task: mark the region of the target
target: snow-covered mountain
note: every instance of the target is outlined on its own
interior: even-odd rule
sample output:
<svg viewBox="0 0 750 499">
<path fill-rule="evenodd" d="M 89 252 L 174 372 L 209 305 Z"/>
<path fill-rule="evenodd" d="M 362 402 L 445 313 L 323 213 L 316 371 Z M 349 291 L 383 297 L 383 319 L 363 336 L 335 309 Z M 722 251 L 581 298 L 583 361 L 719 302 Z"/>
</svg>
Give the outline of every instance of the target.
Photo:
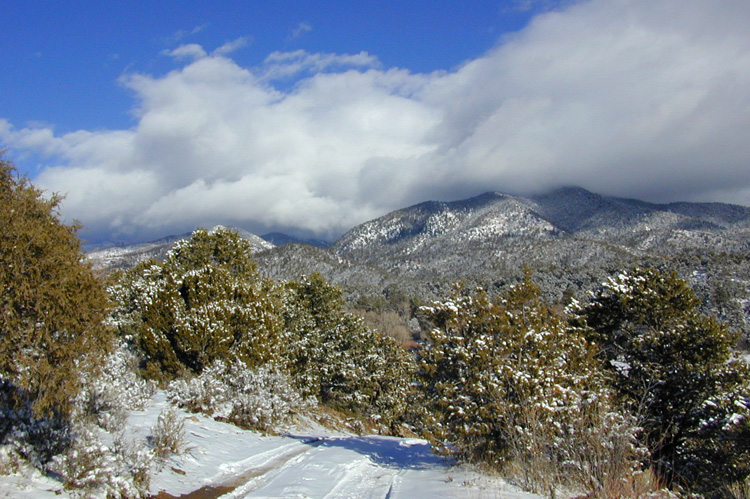
<svg viewBox="0 0 750 499">
<path fill-rule="evenodd" d="M 87 257 L 95 269 L 108 270 L 129 268 L 141 262 L 154 258 L 158 260 L 164 259 L 167 253 L 178 241 L 189 238 L 191 233 L 169 236 L 155 241 L 128 245 L 114 246 L 93 251 L 87 253 Z M 274 248 L 273 244 L 258 236 L 242 229 L 236 228 L 229 228 L 251 243 L 254 253 Z M 218 224 L 210 230 L 212 232 L 224 227 Z"/>
<path fill-rule="evenodd" d="M 743 250 L 750 246 L 750 208 L 720 203 L 682 203 L 656 204 L 630 199 L 607 197 L 591 193 L 580 188 L 564 188 L 549 194 L 528 198 L 538 212 L 558 228 L 568 234 L 580 238 L 591 238 L 605 242 L 624 245 L 643 250 L 662 251 L 684 250 L 688 248 L 702 249 Z"/>
<path fill-rule="evenodd" d="M 427 202 L 393 212 L 353 228 L 332 246 L 333 251 L 354 261 L 413 275 L 422 275 L 426 272 L 459 274 L 502 265 L 520 266 L 524 264 L 548 265 L 552 264 L 581 265 L 591 261 L 621 257 L 661 256 L 687 250 L 736 251 L 750 249 L 750 208 L 720 204 L 677 203 L 664 205 L 598 195 L 579 188 L 564 188 L 548 194 L 524 197 L 498 193 L 489 193 L 470 199 L 452 202 Z"/>
<path fill-rule="evenodd" d="M 348 262 L 378 269 L 389 276 L 388 285 L 379 288 L 370 285 L 370 295 L 387 297 L 417 297 L 426 301 L 451 294 L 453 283 L 462 282 L 469 286 L 479 285 L 491 291 L 516 282 L 522 277 L 524 266 L 532 269 L 546 299 L 564 301 L 566 293 L 584 300 L 588 293 L 614 273 L 630 267 L 647 265 L 673 270 L 689 281 L 702 301 L 705 312 L 716 315 L 750 336 L 750 208 L 718 203 L 682 203 L 660 204 L 599 195 L 580 188 L 564 188 L 546 194 L 522 197 L 494 192 L 456 202 L 427 202 L 393 212 L 355 227 L 341 237 L 330 249 Z M 335 279 L 336 271 L 325 277 Z"/>
<path fill-rule="evenodd" d="M 448 296 L 455 281 L 497 289 L 520 279 L 524 265 L 536 270 L 534 277 L 548 299 L 560 299 L 565 291 L 581 297 L 616 271 L 636 265 L 655 265 L 673 269 L 682 277 L 689 279 L 709 310 L 750 333 L 750 289 L 750 208 L 720 203 L 683 203 L 657 204 L 599 195 L 574 186 L 539 195 L 525 197 L 491 192 L 466 200 L 450 202 L 430 201 L 395 211 L 351 229 L 327 249 L 304 244 L 275 245 L 249 232 L 238 230 L 255 247 L 255 256 L 262 274 L 277 280 L 297 279 L 317 271 L 333 283 L 342 287 L 351 304 L 363 297 L 374 297 L 394 304 L 408 300 L 427 301 Z M 100 269 L 126 268 L 148 258 L 163 258 L 174 242 L 189 235 L 181 235 L 147 243 L 89 252 L 89 259 Z"/>
<path fill-rule="evenodd" d="M 508 265 L 563 263 L 581 265 L 590 261 L 629 255 L 634 257 L 667 255 L 687 251 L 735 252 L 750 250 L 750 208 L 720 203 L 685 203 L 655 204 L 636 200 L 602 196 L 574 186 L 545 194 L 525 197 L 493 192 L 465 200 L 450 202 L 430 201 L 392 212 L 352 228 L 330 247 L 334 253 L 356 264 L 365 264 L 385 270 L 417 275 L 429 272 L 460 274 L 479 266 L 490 268 L 499 264 Z M 109 269 L 127 267 L 147 258 L 162 258 L 176 241 L 189 236 L 185 234 L 145 243 L 101 249 L 88 254 L 96 267 Z M 305 242 L 275 233 L 262 238 L 241 229 L 233 229 L 250 242 L 257 253 L 276 247 L 268 238 L 282 244 Z M 306 242 L 321 248 L 323 242 Z"/>
</svg>

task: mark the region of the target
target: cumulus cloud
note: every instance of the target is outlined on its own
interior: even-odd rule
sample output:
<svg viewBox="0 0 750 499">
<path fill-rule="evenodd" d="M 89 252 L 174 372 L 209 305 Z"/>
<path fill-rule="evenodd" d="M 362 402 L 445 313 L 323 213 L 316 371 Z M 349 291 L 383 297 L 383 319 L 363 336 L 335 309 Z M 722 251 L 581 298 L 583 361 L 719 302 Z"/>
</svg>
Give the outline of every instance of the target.
<svg viewBox="0 0 750 499">
<path fill-rule="evenodd" d="M 51 165 L 34 180 L 45 188 L 67 194 L 64 213 L 83 222 L 94 235 L 124 238 L 189 230 L 199 224 L 230 223 L 258 231 L 300 229 L 331 237 L 356 224 L 396 208 L 428 199 L 454 199 L 491 190 L 518 192 L 540 191 L 564 185 L 578 185 L 602 193 L 657 201 L 710 200 L 750 204 L 750 144 L 745 135 L 750 126 L 750 7 L 744 0 L 701 2 L 633 0 L 589 0 L 538 15 L 524 30 L 455 70 L 423 74 L 385 67 L 371 54 L 316 54 L 303 51 L 271 53 L 260 67 L 242 67 L 227 56 L 248 41 L 240 39 L 210 53 L 198 45 L 183 45 L 168 54 L 185 62 L 181 68 L 165 75 L 129 74 L 121 82 L 138 97 L 134 110 L 138 125 L 129 130 L 87 131 L 58 135 L 49 127 L 16 128 L 0 119 L 0 139 L 11 148 L 48 156 Z"/>
</svg>

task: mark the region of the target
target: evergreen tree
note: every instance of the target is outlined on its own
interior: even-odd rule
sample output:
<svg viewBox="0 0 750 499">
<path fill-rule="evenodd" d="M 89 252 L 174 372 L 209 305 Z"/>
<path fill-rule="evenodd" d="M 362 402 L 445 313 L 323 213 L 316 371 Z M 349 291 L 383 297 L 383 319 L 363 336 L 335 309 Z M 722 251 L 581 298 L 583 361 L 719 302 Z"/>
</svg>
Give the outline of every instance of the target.
<svg viewBox="0 0 750 499">
<path fill-rule="evenodd" d="M 387 426 L 394 422 L 406 409 L 406 402 L 413 374 L 413 362 L 408 353 L 392 339 L 367 329 L 362 319 L 345 311 L 340 289 L 330 284 L 317 273 L 297 281 L 289 282 L 285 312 L 285 323 L 290 335 L 289 367 L 291 371 L 307 394 L 316 396 L 320 401 L 338 409 L 380 420 Z"/>
<path fill-rule="evenodd" d="M 580 449 L 592 445 L 591 453 L 602 451 L 609 445 L 612 449 L 616 440 L 628 447 L 632 428 L 610 408 L 610 394 L 596 358 L 596 348 L 584 338 L 581 330 L 570 327 L 565 317 L 558 315 L 540 299 L 540 292 L 527 275 L 525 281 L 493 299 L 482 288 L 471 293 L 459 287 L 451 299 L 425 308 L 434 326 L 423 349 L 420 367 L 423 389 L 435 415 L 431 428 L 431 439 L 439 449 L 467 460 L 486 462 L 500 467 L 512 460 L 524 467 L 529 487 L 536 488 L 539 483 L 564 481 L 566 475 L 586 476 L 592 491 L 602 487 L 603 483 L 592 483 L 597 479 L 606 480 L 599 463 L 592 466 Z M 625 471 L 634 464 L 627 458 L 634 453 L 631 449 L 623 453 Z M 623 434 L 607 433 L 605 425 L 620 426 Z M 600 437 L 593 439 L 587 437 L 596 432 Z"/>
<path fill-rule="evenodd" d="M 639 450 L 635 444 L 633 420 L 615 410 L 605 376 L 596 358 L 597 348 L 586 340 L 580 328 L 571 327 L 567 319 L 541 300 L 539 289 L 526 273 L 525 281 L 492 298 L 482 289 L 471 291 L 458 287 L 452 298 L 424 308 L 434 326 L 422 351 L 420 366 L 421 386 L 430 405 L 433 419 L 429 424 L 429 436 L 437 449 L 464 459 L 503 467 L 513 461 L 523 485 L 536 492 L 554 494 L 555 488 L 565 484 L 584 488 L 596 497 L 615 482 L 619 487 L 632 478 Z"/>
<path fill-rule="evenodd" d="M 286 342 L 282 340 L 281 291 L 273 283 L 258 276 L 256 266 L 250 257 L 251 245 L 233 231 L 223 228 L 212 232 L 199 228 L 188 240 L 179 242 L 169 253 L 164 263 L 153 261 L 143 263 L 124 273 L 110 289 L 118 304 L 113 317 L 123 335 L 134 341 L 146 357 L 147 369 L 151 376 L 173 378 L 185 369 L 196 374 L 216 360 L 239 360 L 251 367 L 280 359 Z"/>
<path fill-rule="evenodd" d="M 107 298 L 103 288 L 84 259 L 76 233 L 78 227 L 64 224 L 60 220 L 58 210 L 61 198 L 54 195 L 47 197 L 25 178 L 18 175 L 13 165 L 0 157 L 0 280 L 0 392 L 0 399 L 15 405 L 31 402 L 37 415 L 63 415 L 70 411 L 71 402 L 78 390 L 77 372 L 92 366 L 111 346 L 110 336 L 102 321 L 106 314 Z"/>
<path fill-rule="evenodd" d="M 750 473 L 750 376 L 747 366 L 731 352 L 738 338 L 723 324 L 698 312 L 699 302 L 684 280 L 671 273 L 662 273 L 654 269 L 637 269 L 610 279 L 582 312 L 591 330 L 590 337 L 599 345 L 613 375 L 613 385 L 632 412 L 638 416 L 643 429 L 643 440 L 650 453 L 650 463 L 662 479 L 670 485 L 684 485 L 710 495 L 719 495 L 721 487 L 744 480 Z"/>
</svg>

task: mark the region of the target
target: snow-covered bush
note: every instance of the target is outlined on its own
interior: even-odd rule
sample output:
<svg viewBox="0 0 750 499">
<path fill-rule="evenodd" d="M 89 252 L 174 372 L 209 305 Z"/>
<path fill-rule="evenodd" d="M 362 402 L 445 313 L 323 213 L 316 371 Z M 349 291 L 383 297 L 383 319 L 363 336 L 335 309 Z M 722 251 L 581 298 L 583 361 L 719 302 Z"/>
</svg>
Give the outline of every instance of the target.
<svg viewBox="0 0 750 499">
<path fill-rule="evenodd" d="M 15 388 L 8 384 L 0 383 L 0 405 L 3 409 L 0 424 L 2 462 L 0 466 L 10 472 L 27 463 L 43 471 L 51 471 L 57 474 L 71 493 L 84 496 L 95 494 L 110 497 L 141 497 L 147 494 L 153 455 L 149 449 L 136 442 L 126 442 L 122 435 L 115 436 L 104 431 L 114 432 L 121 430 L 129 410 L 142 408 L 153 394 L 153 387 L 135 374 L 136 360 L 124 346 L 105 358 L 105 363 L 97 371 L 89 370 L 69 373 L 78 379 L 78 394 L 72 401 L 70 413 L 64 417 L 37 417 L 28 401 L 25 407 L 5 402 L 5 399 L 13 397 Z"/>
<path fill-rule="evenodd" d="M 186 448 L 186 442 L 184 425 L 184 421 L 171 406 L 159 413 L 157 421 L 151 430 L 152 434 L 150 440 L 153 450 L 157 457 L 164 458 L 174 454 L 181 454 Z"/>
<path fill-rule="evenodd" d="M 10 445 L 0 445 L 0 475 L 10 475 L 18 472 L 24 461 L 15 448 Z"/>
<path fill-rule="evenodd" d="M 7 456 L 13 459 L 17 457 L 40 469 L 55 455 L 59 453 L 70 444 L 70 423 L 68 417 L 52 416 L 38 416 L 33 409 L 31 400 L 22 393 L 20 394 L 15 386 L 5 380 L 0 380 L 0 445 L 5 446 Z"/>
<path fill-rule="evenodd" d="M 665 483 L 698 491 L 709 496 L 723 497 L 720 488 L 745 481 L 750 474 L 750 369 L 731 351 L 738 338 L 726 325 L 699 313 L 699 301 L 686 282 L 672 273 L 663 273 L 655 269 L 635 269 L 612 278 L 594 295 L 590 304 L 582 312 L 588 326 L 590 338 L 598 344 L 610 370 L 613 387 L 643 428 L 640 438 L 649 451 L 647 462 Z"/>
<path fill-rule="evenodd" d="M 613 426 L 611 394 L 596 356 L 596 347 L 587 341 L 580 330 L 569 326 L 566 318 L 558 315 L 540 299 L 539 290 L 527 277 L 526 281 L 493 300 L 482 290 L 471 292 L 459 289 L 450 300 L 433 304 L 425 310 L 435 325 L 421 354 L 420 372 L 423 390 L 431 407 L 433 420 L 427 428 L 433 443 L 439 450 L 467 460 L 488 463 L 500 467 L 513 463 L 527 487 L 546 493 L 560 485 L 573 485 L 598 494 L 602 486 L 595 481 L 607 471 L 600 468 L 616 455 L 621 456 L 617 464 L 625 474 L 633 470 L 637 462 L 634 448 L 620 453 L 614 446 L 633 446 L 634 427 L 621 419 L 621 425 Z M 602 459 L 588 453 L 604 453 L 609 446 L 614 450 Z"/>
<path fill-rule="evenodd" d="M 576 418 L 556 418 L 539 410 L 534 404 L 519 408 L 520 419 L 526 423 L 522 430 L 517 427 L 514 436 L 509 439 L 510 473 L 524 488 L 540 493 L 547 493 L 559 487 L 578 490 L 594 497 L 611 498 L 637 498 L 661 488 L 659 481 L 647 470 L 643 471 L 640 464 L 648 452 L 637 441 L 637 435 L 640 430 L 635 419 L 617 409 L 612 400 L 597 400 L 580 407 Z"/>
<path fill-rule="evenodd" d="M 145 262 L 118 276 L 109 291 L 116 304 L 111 321 L 124 339 L 135 344 L 145 358 L 147 376 L 162 380 L 172 380 L 191 375 L 199 375 L 216 361 L 222 361 L 231 369 L 241 364 L 270 381 L 271 371 L 263 366 L 278 366 L 291 376 L 290 383 L 320 402 L 353 415 L 377 420 L 385 429 L 404 413 L 411 385 L 413 362 L 406 351 L 393 341 L 367 329 L 361 319 L 344 311 L 341 291 L 317 275 L 281 286 L 260 277 L 250 256 L 250 244 L 229 229 L 210 232 L 199 229 L 186 241 L 176 244 L 164 262 Z M 221 415 L 255 427 L 271 425 L 262 414 L 256 422 L 253 415 L 265 411 L 258 400 L 239 400 L 234 415 L 228 412 Z M 203 407 L 211 406 L 223 388 L 196 386 L 191 387 L 193 405 Z M 246 398 L 253 396 L 248 387 L 234 388 Z M 246 403 L 253 411 L 243 410 L 240 406 Z M 267 385 L 262 390 L 277 390 Z"/>
<path fill-rule="evenodd" d="M 129 411 L 142 409 L 146 407 L 155 390 L 154 384 L 142 378 L 138 373 L 138 359 L 128 346 L 123 343 L 106 360 L 99 373 L 82 373 L 81 378 L 81 389 L 74 403 L 77 419 L 94 422 L 103 428 L 112 431 L 121 428 Z"/>
<path fill-rule="evenodd" d="M 198 228 L 189 239 L 176 244 L 163 263 L 152 261 L 142 263 L 122 274 L 109 289 L 116 306 L 111 319 L 122 337 L 130 338 L 145 356 L 147 373 L 154 378 L 174 379 L 186 371 L 198 374 L 215 360 L 238 359 L 251 365 L 259 365 L 279 358 L 286 344 L 283 340 L 279 292 L 271 282 L 260 277 L 250 256 L 251 245 L 232 230 L 224 229 L 210 232 Z"/>
<path fill-rule="evenodd" d="M 251 369 L 239 361 L 228 364 L 222 361 L 216 361 L 199 376 L 189 379 L 174 380 L 169 386 L 169 394 L 172 402 L 191 411 L 204 413 L 219 419 L 229 421 L 239 426 L 266 431 L 272 431 L 288 422 L 293 415 L 302 413 L 312 408 L 313 402 L 308 398 L 304 398 L 294 386 L 290 377 L 272 366 L 263 366 Z"/>
<path fill-rule="evenodd" d="M 58 474 L 63 481 L 65 487 L 74 494 L 88 497 L 93 494 L 109 497 L 136 498 L 147 496 L 150 480 L 150 472 L 153 461 L 153 453 L 144 446 L 125 442 L 121 436 L 114 437 L 93 426 L 80 426 L 75 428 L 71 446 L 65 452 L 54 457 L 48 469 Z M 111 443 L 104 442 L 111 439 Z"/>
<path fill-rule="evenodd" d="M 406 411 L 413 378 L 414 363 L 408 352 L 393 339 L 368 329 L 361 318 L 345 311 L 340 289 L 328 283 L 317 273 L 296 282 L 288 283 L 284 316 L 290 340 L 288 359 L 289 367 L 295 382 L 300 385 L 305 393 L 316 397 L 322 403 L 357 416 L 364 416 L 377 423 L 386 431 Z"/>
</svg>

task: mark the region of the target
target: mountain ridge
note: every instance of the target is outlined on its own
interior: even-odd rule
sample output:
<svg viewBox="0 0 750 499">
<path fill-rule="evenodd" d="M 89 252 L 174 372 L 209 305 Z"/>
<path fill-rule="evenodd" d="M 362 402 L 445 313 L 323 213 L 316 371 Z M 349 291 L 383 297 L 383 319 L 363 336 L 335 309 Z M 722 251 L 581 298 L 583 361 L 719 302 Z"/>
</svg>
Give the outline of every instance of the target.
<svg viewBox="0 0 750 499">
<path fill-rule="evenodd" d="M 750 208 L 720 203 L 679 203 L 659 204 L 601 195 L 577 187 L 566 187 L 547 193 L 522 197 L 493 191 L 460 201 L 429 201 L 396 210 L 352 228 L 327 249 L 286 239 L 291 243 L 275 246 L 249 232 L 237 230 L 244 237 L 255 240 L 253 255 L 263 275 L 276 280 L 293 280 L 317 272 L 343 289 L 348 302 L 357 308 L 366 302 L 401 310 L 406 302 L 412 306 L 449 296 L 456 281 L 494 291 L 523 279 L 523 268 L 535 269 L 534 277 L 547 300 L 563 300 L 566 294 L 583 297 L 613 274 L 634 266 L 652 266 L 675 271 L 690 282 L 705 305 L 705 311 L 730 322 L 750 339 Z M 149 258 L 163 259 L 175 241 L 190 235 L 166 237 L 154 242 L 91 252 L 87 255 L 96 269 L 126 268 Z"/>
<path fill-rule="evenodd" d="M 238 228 L 232 228 L 253 244 L 255 254 L 286 244 L 304 244 L 329 249 L 353 262 L 390 270 L 419 267 L 435 257 L 437 245 L 446 253 L 463 254 L 468 247 L 480 247 L 506 253 L 520 250 L 519 246 L 537 246 L 558 242 L 562 248 L 574 240 L 580 245 L 614 245 L 624 252 L 638 255 L 646 252 L 660 254 L 678 249 L 712 249 L 744 250 L 750 248 L 750 208 L 731 204 L 678 202 L 661 204 L 597 194 L 579 187 L 568 186 L 539 195 L 521 196 L 494 191 L 457 201 L 427 201 L 396 210 L 352 228 L 329 246 L 323 241 L 301 239 L 281 233 L 269 233 L 262 237 Z M 184 234 L 165 237 L 151 242 L 109 247 L 89 252 L 88 256 L 98 268 L 126 267 L 149 257 L 163 258 L 173 243 L 190 235 Z M 394 260 L 412 261 L 405 265 Z"/>
<path fill-rule="evenodd" d="M 675 250 L 694 249 L 717 249 L 744 250 L 750 248 L 750 208 L 718 203 L 684 203 L 656 204 L 637 200 L 604 196 L 578 188 L 564 188 L 545 194 L 525 197 L 493 192 L 465 200 L 449 202 L 425 202 L 392 212 L 353 228 L 331 246 L 332 251 L 359 262 L 394 269 L 394 260 L 413 260 L 407 267 L 426 266 L 434 259 L 433 246 L 440 245 L 443 253 L 458 253 L 470 246 L 480 246 L 487 250 L 518 250 L 554 241 L 561 241 L 563 246 L 573 240 L 591 245 L 613 245 L 636 255 L 647 253 L 661 255 Z"/>
</svg>

